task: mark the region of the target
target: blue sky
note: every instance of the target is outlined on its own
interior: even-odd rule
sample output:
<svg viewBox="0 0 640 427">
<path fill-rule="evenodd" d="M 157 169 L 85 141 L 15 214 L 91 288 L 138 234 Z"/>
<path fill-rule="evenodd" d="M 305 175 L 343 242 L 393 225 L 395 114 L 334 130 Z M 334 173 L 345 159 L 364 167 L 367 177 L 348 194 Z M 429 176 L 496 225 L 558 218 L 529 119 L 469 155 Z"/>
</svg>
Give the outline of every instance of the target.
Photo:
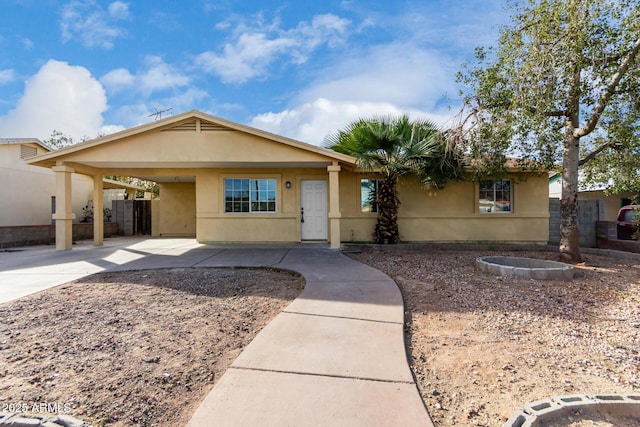
<svg viewBox="0 0 640 427">
<path fill-rule="evenodd" d="M 0 0 L 0 137 L 27 137 L 48 138 L 54 129 L 78 139 L 109 133 L 152 121 L 154 109 L 173 109 L 163 117 L 192 109 L 318 145 L 326 135 L 344 127 L 350 121 L 371 115 L 408 113 L 412 118 L 429 118 L 445 124 L 460 106 L 454 77 L 463 62 L 471 60 L 475 47 L 495 44 L 500 25 L 508 23 L 504 0 L 377 1 L 352 0 L 300 1 L 116 0 Z"/>
</svg>

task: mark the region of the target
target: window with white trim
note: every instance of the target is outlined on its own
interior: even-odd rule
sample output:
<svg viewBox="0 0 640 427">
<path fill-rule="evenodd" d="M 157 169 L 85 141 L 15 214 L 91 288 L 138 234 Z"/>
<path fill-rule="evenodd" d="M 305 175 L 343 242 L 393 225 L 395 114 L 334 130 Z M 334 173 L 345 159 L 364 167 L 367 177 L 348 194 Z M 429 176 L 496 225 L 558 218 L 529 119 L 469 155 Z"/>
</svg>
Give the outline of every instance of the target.
<svg viewBox="0 0 640 427">
<path fill-rule="evenodd" d="M 276 212 L 276 179 L 258 179 L 236 178 L 225 178 L 224 183 L 225 213 L 272 213 Z"/>
<path fill-rule="evenodd" d="M 378 212 L 378 205 L 377 198 L 381 180 L 375 179 L 361 179 L 361 212 L 366 213 L 374 213 Z"/>
<path fill-rule="evenodd" d="M 481 181 L 479 184 L 479 198 L 478 211 L 481 213 L 508 213 L 512 212 L 512 180 L 497 180 L 495 181 Z"/>
</svg>

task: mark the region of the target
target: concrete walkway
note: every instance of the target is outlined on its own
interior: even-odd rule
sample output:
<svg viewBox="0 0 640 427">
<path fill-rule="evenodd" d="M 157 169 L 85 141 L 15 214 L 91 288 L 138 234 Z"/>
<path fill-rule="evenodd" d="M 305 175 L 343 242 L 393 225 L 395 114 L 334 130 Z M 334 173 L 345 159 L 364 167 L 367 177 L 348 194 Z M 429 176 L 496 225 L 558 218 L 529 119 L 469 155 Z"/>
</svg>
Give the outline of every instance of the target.
<svg viewBox="0 0 640 427">
<path fill-rule="evenodd" d="M 190 427 L 213 426 L 433 426 L 417 390 L 407 362 L 403 338 L 404 310 L 401 295 L 395 283 L 380 271 L 354 261 L 327 247 L 314 245 L 284 245 L 267 247 L 244 245 L 225 246 L 201 245 L 190 239 L 115 239 L 106 239 L 104 247 L 94 247 L 89 243 L 75 246 L 73 251 L 57 252 L 51 248 L 28 248 L 15 252 L 0 252 L 0 302 L 12 299 L 97 272 L 174 267 L 266 266 L 296 271 L 304 275 L 307 284 L 301 295 L 260 332 L 233 363 L 199 407 L 189 423 Z"/>
</svg>

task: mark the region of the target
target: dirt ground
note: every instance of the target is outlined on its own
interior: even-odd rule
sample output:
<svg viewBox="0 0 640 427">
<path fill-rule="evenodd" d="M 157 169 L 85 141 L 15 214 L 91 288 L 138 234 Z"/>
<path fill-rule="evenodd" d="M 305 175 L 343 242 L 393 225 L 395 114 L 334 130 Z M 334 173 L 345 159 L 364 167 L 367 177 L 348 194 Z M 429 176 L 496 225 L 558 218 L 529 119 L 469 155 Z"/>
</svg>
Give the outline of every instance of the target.
<svg viewBox="0 0 640 427">
<path fill-rule="evenodd" d="M 557 260 L 558 254 L 551 252 L 496 252 L 437 250 L 406 250 L 395 248 L 387 250 L 369 250 L 350 255 L 355 259 L 384 271 L 398 283 L 404 295 L 407 312 L 411 362 L 421 393 L 436 426 L 465 425 L 500 426 L 523 404 L 557 395 L 624 393 L 640 394 L 640 262 L 585 255 L 585 263 L 578 266 L 574 281 L 536 281 L 511 277 L 497 277 L 475 269 L 475 258 L 486 255 L 505 255 Z M 563 421 L 572 426 L 638 426 L 640 420 L 616 420 L 612 423 L 602 418 L 582 422 L 577 415 Z"/>
<path fill-rule="evenodd" d="M 280 271 L 245 269 L 173 269 L 132 272 L 99 274 L 0 306 L 0 412 L 25 412 L 41 416 L 53 412 L 67 414 L 96 426 L 184 426 L 213 385 L 253 337 L 301 291 L 305 282 L 300 276 Z"/>
<path fill-rule="evenodd" d="M 0 403 L 3 409 L 55 409 L 99 426 L 183 426 L 216 381 L 254 335 L 301 291 L 304 280 L 291 273 L 248 269 L 173 269 L 96 275 L 0 306 Z M 365 250 L 350 257 L 384 271 L 399 284 L 405 299 L 410 360 L 422 395 L 436 426 L 464 425 L 499 426 L 523 404 L 559 394 L 640 393 L 640 262 L 586 255 L 572 282 L 536 281 L 479 273 L 474 263 L 478 256 L 499 254 L 556 260 L 556 252 L 488 252 L 424 249 L 419 251 L 397 247 L 383 250 Z M 611 426 L 607 419 L 585 421 L 565 419 L 569 426 Z"/>
</svg>

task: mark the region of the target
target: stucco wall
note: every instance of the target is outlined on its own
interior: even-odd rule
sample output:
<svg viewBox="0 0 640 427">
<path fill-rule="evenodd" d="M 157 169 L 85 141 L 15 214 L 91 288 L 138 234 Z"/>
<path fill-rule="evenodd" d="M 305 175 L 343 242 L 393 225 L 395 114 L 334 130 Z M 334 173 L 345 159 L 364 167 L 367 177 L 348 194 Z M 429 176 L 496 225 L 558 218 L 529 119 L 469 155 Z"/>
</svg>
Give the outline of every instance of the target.
<svg viewBox="0 0 640 427">
<path fill-rule="evenodd" d="M 200 169 L 195 172 L 196 181 L 195 186 L 196 238 L 202 242 L 300 242 L 300 182 L 305 179 L 329 180 L 325 169 Z M 400 181 L 398 189 L 402 204 L 399 213 L 399 224 L 402 241 L 425 241 L 448 242 L 470 241 L 485 242 L 524 242 L 545 243 L 548 239 L 548 178 L 544 175 L 513 176 L 513 212 L 502 214 L 483 214 L 478 212 L 478 185 L 470 182 L 451 183 L 443 191 L 426 191 L 417 181 L 405 178 Z M 257 214 L 251 213 L 224 213 L 224 178 L 274 178 L 277 184 L 277 212 Z M 362 213 L 360 207 L 360 178 L 371 176 L 344 170 L 340 174 L 341 232 L 342 241 L 371 241 L 377 214 Z M 177 215 L 185 201 L 179 202 L 177 195 L 171 195 L 187 188 L 171 184 L 169 192 L 163 184 L 160 195 L 162 208 L 160 212 L 161 224 L 173 224 L 177 219 L 168 219 Z M 284 186 L 287 181 L 292 183 L 291 189 Z"/>
<path fill-rule="evenodd" d="M 55 195 L 55 180 L 54 173 L 49 169 L 28 165 L 20 158 L 20 144 L 0 144 L 0 177 L 2 181 L 0 188 L 0 226 L 43 225 L 51 224 L 51 197 Z M 93 196 L 93 180 L 85 175 L 72 174 L 73 208 L 77 223 L 82 217 L 82 209 Z M 40 148 L 39 153 L 45 152 Z"/>
<path fill-rule="evenodd" d="M 398 217 L 401 241 L 457 242 L 462 241 L 487 242 L 526 242 L 543 243 L 548 240 L 548 180 L 546 175 L 541 175 L 514 175 L 507 177 L 513 179 L 513 209 L 512 213 L 486 214 L 478 212 L 478 185 L 471 182 L 457 182 L 448 184 L 444 189 L 439 191 L 427 190 L 414 179 L 404 177 L 399 180 L 398 191 L 401 202 Z M 352 173 L 343 173 L 341 177 L 341 189 L 342 215 L 341 232 L 343 241 L 371 241 L 378 214 L 360 213 L 359 179 L 372 176 Z"/>
<path fill-rule="evenodd" d="M 326 169 L 293 169 L 239 169 L 199 170 L 196 176 L 197 218 L 197 240 L 203 242 L 300 242 L 300 181 L 307 179 L 328 180 Z M 224 178 L 244 178 L 275 179 L 277 192 L 276 198 L 277 212 L 273 213 L 224 213 Z M 286 188 L 286 182 L 291 182 L 291 188 Z"/>
<path fill-rule="evenodd" d="M 196 198 L 195 183 L 191 182 L 181 183 L 160 183 L 160 196 L 159 203 L 153 205 L 152 210 L 158 208 L 157 215 L 153 215 L 152 219 L 152 234 L 156 233 L 160 236 L 175 236 L 194 237 L 196 234 Z M 153 225 L 157 221 L 157 226 Z"/>
</svg>

